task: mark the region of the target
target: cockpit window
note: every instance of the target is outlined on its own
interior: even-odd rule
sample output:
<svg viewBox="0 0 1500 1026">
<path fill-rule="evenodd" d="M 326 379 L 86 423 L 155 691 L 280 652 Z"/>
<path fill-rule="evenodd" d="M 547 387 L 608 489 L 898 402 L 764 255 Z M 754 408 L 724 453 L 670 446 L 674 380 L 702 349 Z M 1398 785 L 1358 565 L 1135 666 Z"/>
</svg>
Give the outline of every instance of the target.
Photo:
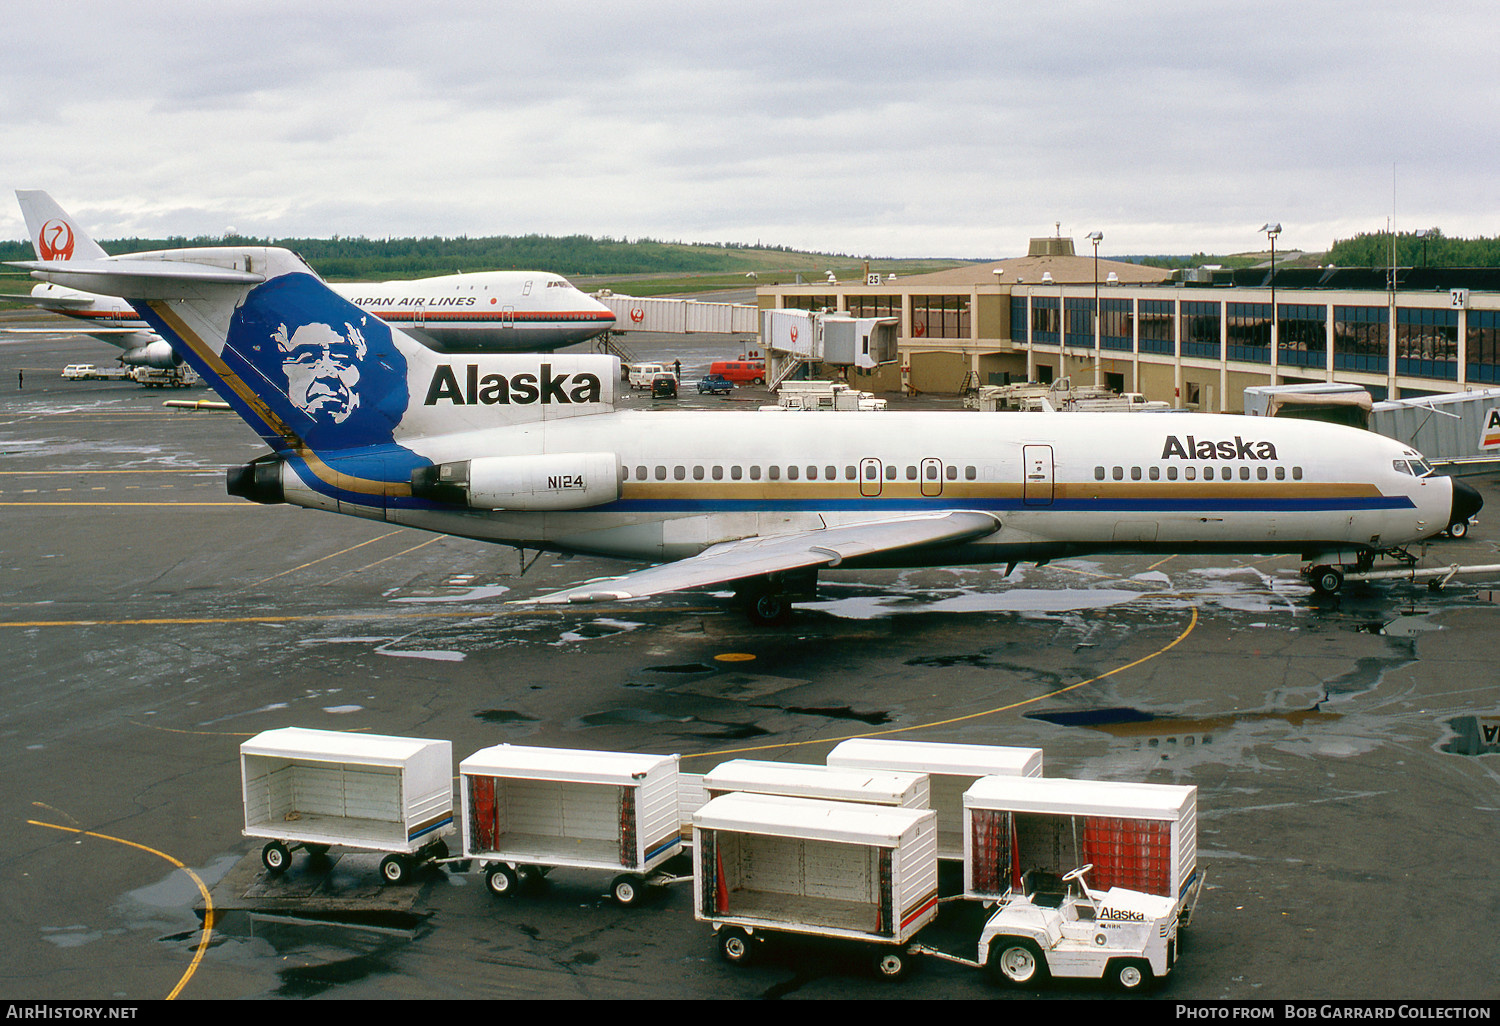
<svg viewBox="0 0 1500 1026">
<path fill-rule="evenodd" d="M 1412 472 L 1417 476 L 1422 477 L 1428 476 L 1434 473 L 1434 468 L 1424 459 L 1419 458 L 1411 461 Z"/>
<path fill-rule="evenodd" d="M 1406 461 L 1398 459 L 1393 461 L 1393 467 L 1397 472 L 1410 475 L 1411 471 Z"/>
</svg>

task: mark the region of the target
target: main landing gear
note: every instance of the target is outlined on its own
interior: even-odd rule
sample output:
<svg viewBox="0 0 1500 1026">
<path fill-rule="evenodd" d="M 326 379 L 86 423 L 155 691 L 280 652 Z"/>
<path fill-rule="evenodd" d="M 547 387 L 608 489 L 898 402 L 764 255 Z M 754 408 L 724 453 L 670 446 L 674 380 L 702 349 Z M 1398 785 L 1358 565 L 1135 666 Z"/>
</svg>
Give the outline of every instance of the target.
<svg viewBox="0 0 1500 1026">
<path fill-rule="evenodd" d="M 751 622 L 760 626 L 782 626 L 790 620 L 793 602 L 816 599 L 816 570 L 780 572 L 743 579 L 735 583 L 735 599 L 744 609 Z"/>
</svg>

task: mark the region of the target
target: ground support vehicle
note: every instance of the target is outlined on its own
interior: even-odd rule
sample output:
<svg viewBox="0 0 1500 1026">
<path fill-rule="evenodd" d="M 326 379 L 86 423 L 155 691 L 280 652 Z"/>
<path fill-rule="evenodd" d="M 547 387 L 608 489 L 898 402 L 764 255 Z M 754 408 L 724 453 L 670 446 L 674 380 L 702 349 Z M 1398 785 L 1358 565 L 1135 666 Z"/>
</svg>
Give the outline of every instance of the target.
<svg viewBox="0 0 1500 1026">
<path fill-rule="evenodd" d="M 244 836 L 269 839 L 262 851 L 262 862 L 268 873 L 279 874 L 289 869 L 292 851 L 300 847 L 315 856 L 325 855 L 334 846 L 387 853 L 379 865 L 382 884 L 405 883 L 419 864 L 448 857 L 444 836 L 454 831 L 451 743 L 447 741 L 294 728 L 264 731 L 240 745 L 245 818 Z"/>
<path fill-rule="evenodd" d="M 912 946 L 911 952 L 988 970 L 1000 984 L 1036 987 L 1053 977 L 1103 979 L 1123 991 L 1145 990 L 1172 971 L 1177 959 L 1179 918 L 1173 899 L 1117 887 L 1099 893 L 1088 888 L 1084 877 L 1093 867 L 1087 864 L 1060 876 L 1039 871 L 1028 874 L 1020 888 L 1005 897 L 981 930 L 973 959 L 919 943 Z"/>
<path fill-rule="evenodd" d="M 720 764 L 702 776 L 701 785 L 708 799 L 735 792 L 769 794 L 897 807 L 928 809 L 930 802 L 930 784 L 926 775 L 882 770 L 846 769 L 813 764 L 736 759 Z"/>
<path fill-rule="evenodd" d="M 720 957 L 736 965 L 750 962 L 768 937 L 793 934 L 830 938 L 864 947 L 878 976 L 895 979 L 905 974 L 912 961 L 906 945 L 938 915 L 936 817 L 932 811 L 773 795 L 734 793 L 712 799 L 693 815 L 694 916 L 712 925 Z"/>
<path fill-rule="evenodd" d="M 906 741 L 879 739 L 852 739 L 838 744 L 824 760 L 829 767 L 871 769 L 926 774 L 930 781 L 930 807 L 938 813 L 938 855 L 940 859 L 956 861 L 964 858 L 964 836 L 965 826 L 964 793 L 981 778 L 993 775 L 1040 776 L 1042 772 L 1042 749 L 1033 748 Z"/>
<path fill-rule="evenodd" d="M 710 374 L 700 379 L 697 383 L 697 389 L 700 394 L 728 395 L 734 388 L 734 383 L 720 375 Z"/>
<path fill-rule="evenodd" d="M 130 370 L 122 367 L 112 368 L 100 368 L 93 364 L 69 364 L 64 369 L 60 377 L 70 380 L 122 380 L 131 376 Z"/>
<path fill-rule="evenodd" d="M 191 366 L 183 364 L 175 367 L 165 368 L 142 366 L 133 368 L 129 376 L 138 383 L 146 387 L 183 388 L 197 384 L 200 380 Z"/>
<path fill-rule="evenodd" d="M 649 889 L 686 879 L 670 875 L 663 865 L 683 850 L 678 812 L 678 757 L 504 745 L 479 750 L 460 764 L 464 859 L 477 863 L 493 896 L 508 896 L 522 883 L 535 883 L 557 867 L 613 871 L 610 896 L 622 906 L 634 905 L 645 897 Z"/>
<path fill-rule="evenodd" d="M 711 362 L 709 372 L 711 376 L 723 377 L 739 385 L 749 384 L 759 386 L 766 382 L 766 366 L 765 361 L 754 356 L 741 355 L 737 360 Z"/>
<path fill-rule="evenodd" d="M 650 385 L 651 394 L 653 398 L 678 398 L 678 380 L 674 373 L 668 372 L 663 372 L 654 376 Z"/>
<path fill-rule="evenodd" d="M 1029 873 L 1056 876 L 1078 865 L 1091 864 L 1094 880 L 1102 888 L 1123 888 L 1166 900 L 1186 923 L 1190 917 L 1203 881 L 1196 860 L 1196 788 L 1191 786 L 1050 778 L 986 777 L 965 792 L 964 897 L 984 901 L 1003 901 L 1026 886 Z"/>
<path fill-rule="evenodd" d="M 631 388 L 638 390 L 649 389 L 656 376 L 668 372 L 667 368 L 659 363 L 637 363 L 630 365 L 628 378 Z"/>
</svg>

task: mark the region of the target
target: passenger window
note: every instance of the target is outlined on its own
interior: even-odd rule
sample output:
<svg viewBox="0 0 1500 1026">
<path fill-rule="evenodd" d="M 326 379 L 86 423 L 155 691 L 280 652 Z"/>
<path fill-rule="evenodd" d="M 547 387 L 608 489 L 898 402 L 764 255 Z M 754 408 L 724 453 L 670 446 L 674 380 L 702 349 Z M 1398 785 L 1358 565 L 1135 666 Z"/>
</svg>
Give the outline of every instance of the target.
<svg viewBox="0 0 1500 1026">
<path fill-rule="evenodd" d="M 965 467 L 965 479 L 971 481 L 975 480 L 977 476 L 977 472 L 975 467 L 971 465 Z"/>
<path fill-rule="evenodd" d="M 1214 480 L 1215 476 L 1214 469 L 1213 467 L 1205 467 L 1203 471 L 1203 480 Z"/>
<path fill-rule="evenodd" d="M 928 465 L 926 468 L 925 478 L 930 481 L 938 479 L 938 468 L 934 465 Z"/>
<path fill-rule="evenodd" d="M 705 475 L 704 468 L 700 465 L 695 465 L 693 468 L 693 478 L 700 481 L 704 479 Z"/>
<path fill-rule="evenodd" d="M 1250 468 L 1243 466 L 1239 468 L 1239 476 L 1241 480 L 1250 480 Z"/>
<path fill-rule="evenodd" d="M 646 480 L 648 474 L 646 466 L 638 466 L 636 470 L 636 480 Z"/>
<path fill-rule="evenodd" d="M 674 479 L 680 481 L 686 479 L 686 469 L 682 466 L 679 465 L 674 467 L 673 473 Z"/>
<path fill-rule="evenodd" d="M 894 481 L 897 476 L 897 468 L 893 465 L 887 465 L 885 468 L 885 479 Z"/>
<path fill-rule="evenodd" d="M 845 480 L 857 480 L 857 472 L 854 466 L 850 465 L 845 467 Z M 871 475 L 873 478 L 873 471 Z"/>
<path fill-rule="evenodd" d="M 947 480 L 951 481 L 956 480 L 958 475 L 956 466 L 952 465 L 948 465 L 945 472 Z"/>
<path fill-rule="evenodd" d="M 1303 477 L 1303 470 L 1300 466 L 1293 468 L 1292 475 L 1294 480 L 1301 480 Z"/>
<path fill-rule="evenodd" d="M 738 465 L 733 465 L 730 469 L 730 477 L 734 480 L 742 480 L 742 468 Z"/>
<path fill-rule="evenodd" d="M 1160 468 L 1154 466 L 1148 469 L 1148 475 L 1151 481 L 1155 481 L 1160 479 Z"/>
<path fill-rule="evenodd" d="M 906 479 L 909 481 L 917 479 L 917 467 L 909 465 L 906 469 Z"/>
<path fill-rule="evenodd" d="M 1134 481 L 1138 481 L 1142 479 L 1142 472 L 1140 467 L 1136 466 L 1131 468 L 1131 479 Z"/>
<path fill-rule="evenodd" d="M 655 468 L 655 478 L 660 481 L 666 480 L 667 472 L 665 466 L 659 465 Z"/>
<path fill-rule="evenodd" d="M 825 466 L 825 479 L 832 481 L 837 479 L 837 468 L 833 466 Z M 850 468 L 850 476 L 853 477 L 852 468 Z"/>
<path fill-rule="evenodd" d="M 774 481 L 780 479 L 780 467 L 776 465 L 767 467 L 768 479 Z"/>
<path fill-rule="evenodd" d="M 1105 468 L 1102 466 L 1096 466 L 1095 471 L 1095 479 L 1099 481 L 1105 480 L 1106 474 Z"/>
<path fill-rule="evenodd" d="M 787 476 L 788 480 L 798 480 L 799 476 L 799 467 L 792 465 L 787 468 Z"/>
<path fill-rule="evenodd" d="M 1281 466 L 1275 467 L 1275 478 L 1278 480 L 1284 480 L 1286 476 L 1285 468 Z"/>
<path fill-rule="evenodd" d="M 1184 470 L 1184 474 L 1185 480 L 1192 481 L 1196 479 L 1196 469 L 1193 467 L 1186 467 Z"/>
<path fill-rule="evenodd" d="M 750 478 L 752 480 L 761 480 L 762 472 L 759 465 L 752 465 L 749 470 Z"/>
<path fill-rule="evenodd" d="M 1264 467 L 1259 467 L 1257 470 L 1257 476 L 1258 480 L 1264 481 L 1268 479 L 1268 470 Z"/>
<path fill-rule="evenodd" d="M 1114 480 L 1118 481 L 1123 480 L 1123 468 L 1118 466 L 1112 468 L 1112 472 L 1111 475 Z"/>
</svg>

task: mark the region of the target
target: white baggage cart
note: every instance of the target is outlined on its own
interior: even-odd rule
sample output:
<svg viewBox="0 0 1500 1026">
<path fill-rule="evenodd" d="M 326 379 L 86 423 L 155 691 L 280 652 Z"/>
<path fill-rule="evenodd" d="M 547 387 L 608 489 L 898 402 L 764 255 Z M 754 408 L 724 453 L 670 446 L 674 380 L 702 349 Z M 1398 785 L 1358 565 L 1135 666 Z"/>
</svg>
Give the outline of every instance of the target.
<svg viewBox="0 0 1500 1026">
<path fill-rule="evenodd" d="M 964 857 L 964 793 L 980 778 L 993 775 L 1039 777 L 1042 772 L 1042 749 L 1033 748 L 877 739 L 851 739 L 838 744 L 824 760 L 829 767 L 877 769 L 928 775 L 930 782 L 930 807 L 938 813 L 938 858 L 957 862 Z"/>
<path fill-rule="evenodd" d="M 614 871 L 610 894 L 620 905 L 633 905 L 644 896 L 646 886 L 661 886 L 677 880 L 660 867 L 683 849 L 678 814 L 678 757 L 538 747 L 500 745 L 478 751 L 460 763 L 464 858 L 477 861 L 492 895 L 509 895 L 522 882 L 534 880 L 559 867 Z"/>
<path fill-rule="evenodd" d="M 768 935 L 787 933 L 826 937 L 868 946 L 876 972 L 887 979 L 902 976 L 910 962 L 905 945 L 938 914 L 936 815 L 933 811 L 770 795 L 735 793 L 712 799 L 694 814 L 694 916 L 713 925 L 719 952 L 729 963 L 744 964 Z"/>
<path fill-rule="evenodd" d="M 379 866 L 383 883 L 403 883 L 419 863 L 445 858 L 448 853 L 443 837 L 454 830 L 451 745 L 449 741 L 283 727 L 258 734 L 240 746 L 246 837 L 269 839 L 262 851 L 262 863 L 272 875 L 287 870 L 293 850 L 299 847 L 320 856 L 335 846 L 388 853 Z"/>
<path fill-rule="evenodd" d="M 724 762 L 702 776 L 702 786 L 709 799 L 733 792 L 769 794 L 922 809 L 929 808 L 929 783 L 926 775 L 874 769 L 829 767 L 822 765 L 741 759 Z"/>
</svg>

